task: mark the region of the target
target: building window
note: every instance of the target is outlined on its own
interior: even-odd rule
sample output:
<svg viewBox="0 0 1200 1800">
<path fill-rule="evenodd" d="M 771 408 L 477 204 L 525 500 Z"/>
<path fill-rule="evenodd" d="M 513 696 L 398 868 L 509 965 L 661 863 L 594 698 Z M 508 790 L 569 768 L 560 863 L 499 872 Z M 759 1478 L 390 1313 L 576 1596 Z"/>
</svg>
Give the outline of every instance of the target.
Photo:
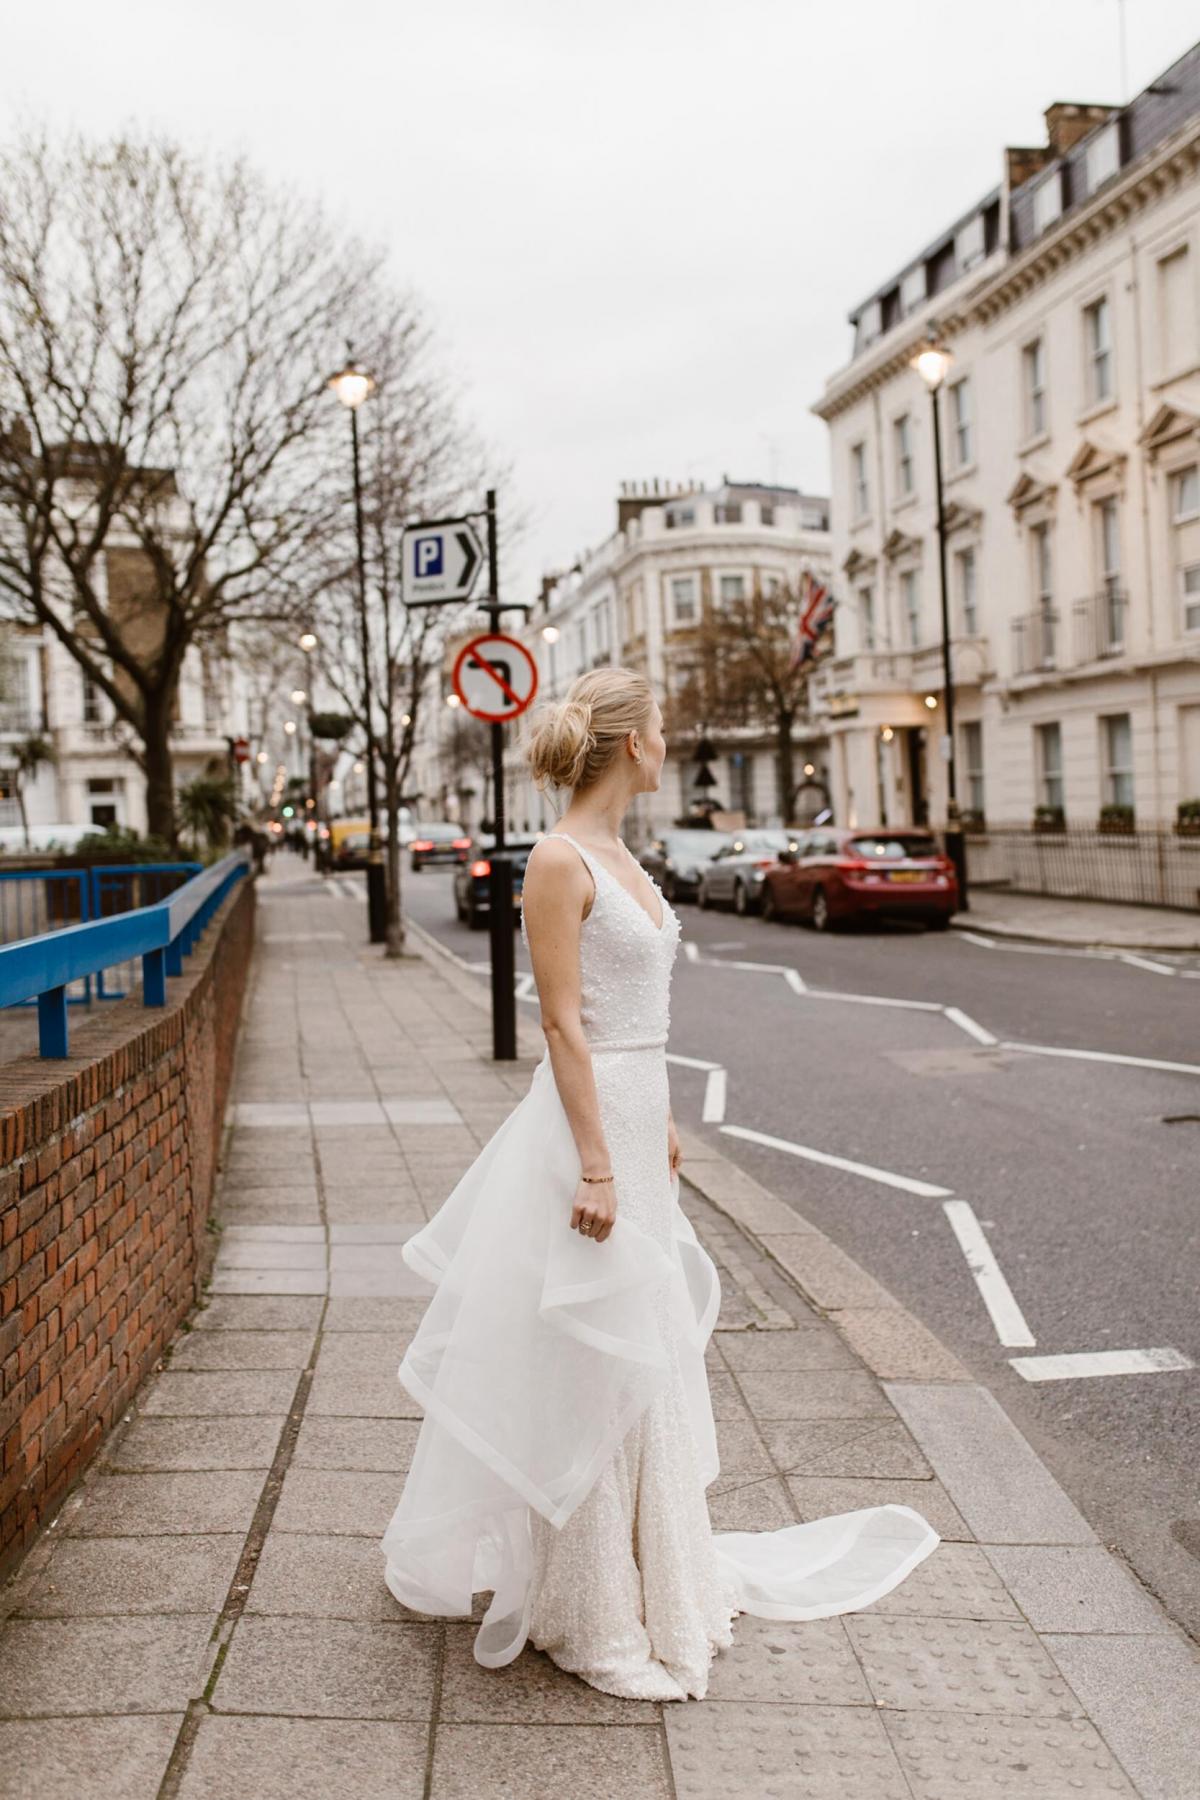
<svg viewBox="0 0 1200 1800">
<path fill-rule="evenodd" d="M 927 277 L 925 264 L 921 263 L 911 270 L 902 278 L 900 289 L 900 302 L 902 313 L 907 314 L 917 309 L 927 297 Z"/>
<path fill-rule="evenodd" d="M 1188 246 L 1184 245 L 1158 263 L 1159 326 L 1161 349 L 1160 365 L 1164 376 L 1192 368 L 1196 360 L 1196 303 Z"/>
<path fill-rule="evenodd" d="M 1046 378 L 1044 341 L 1040 337 L 1024 347 L 1022 354 L 1025 407 L 1025 434 L 1027 439 L 1039 438 L 1046 432 Z"/>
<path fill-rule="evenodd" d="M 777 573 L 768 573 L 762 577 L 761 590 L 765 598 L 772 599 L 779 595 L 784 585 L 784 579 Z"/>
<path fill-rule="evenodd" d="M 740 524 L 742 520 L 742 505 L 738 502 L 717 503 L 714 507 L 714 523 L 719 524 Z"/>
<path fill-rule="evenodd" d="M 857 521 L 868 517 L 870 497 L 867 469 L 866 444 L 861 442 L 851 447 L 851 483 L 853 516 Z"/>
<path fill-rule="evenodd" d="M 911 416 L 906 412 L 893 421 L 893 434 L 895 458 L 895 472 L 898 494 L 902 497 L 912 496 L 914 489 L 912 430 Z"/>
<path fill-rule="evenodd" d="M 984 217 L 982 213 L 978 213 L 963 226 L 956 235 L 955 250 L 959 272 L 964 272 L 983 260 L 985 253 L 985 232 Z"/>
<path fill-rule="evenodd" d="M 1107 297 L 1102 297 L 1083 310 L 1088 405 L 1097 405 L 1109 399 L 1113 391 L 1113 380 L 1110 307 Z"/>
<path fill-rule="evenodd" d="M 1200 564 L 1192 564 L 1181 571 L 1184 629 L 1188 632 L 1200 632 Z"/>
<path fill-rule="evenodd" d="M 1085 155 L 1087 186 L 1090 195 L 1120 169 L 1119 127 L 1116 120 L 1094 135 L 1086 150 Z"/>
<path fill-rule="evenodd" d="M 966 784 L 967 805 L 972 814 L 982 818 L 985 812 L 982 723 L 970 722 L 962 726 L 962 758 Z"/>
<path fill-rule="evenodd" d="M 740 574 L 722 574 L 719 578 L 718 592 L 721 603 L 736 603 L 745 599 L 745 577 Z"/>
<path fill-rule="evenodd" d="M 83 723 L 90 725 L 98 725 L 104 723 L 103 700 L 103 692 L 98 683 L 85 673 L 82 677 L 83 689 Z"/>
<path fill-rule="evenodd" d="M 955 557 L 958 595 L 962 628 L 965 635 L 972 636 L 976 634 L 978 625 L 977 605 L 976 556 L 974 547 L 968 547 L 958 552 Z"/>
<path fill-rule="evenodd" d="M 87 784 L 89 803 L 90 823 L 102 829 L 119 824 L 119 800 L 123 790 L 123 783 L 111 778 L 90 778 Z"/>
<path fill-rule="evenodd" d="M 1057 722 L 1034 727 L 1037 752 L 1037 774 L 1040 805 L 1061 812 L 1064 808 L 1061 726 Z"/>
<path fill-rule="evenodd" d="M 776 522 L 776 509 L 773 503 L 761 502 L 759 507 L 761 525 L 765 527 L 773 527 Z"/>
<path fill-rule="evenodd" d="M 1200 516 L 1200 465 L 1194 464 L 1171 475 L 1170 489 L 1172 522 L 1179 525 Z"/>
<path fill-rule="evenodd" d="M 1034 641 L 1033 667 L 1054 667 L 1056 651 L 1056 617 L 1053 595 L 1053 545 L 1049 522 L 1042 522 L 1033 526 L 1030 533 L 1035 612 L 1032 626 Z"/>
<path fill-rule="evenodd" d="M 858 590 L 858 608 L 859 630 L 861 648 L 865 651 L 872 652 L 876 649 L 876 638 L 874 600 L 874 589 L 870 586 L 864 586 Z"/>
<path fill-rule="evenodd" d="M 954 464 L 957 469 L 967 468 L 973 461 L 973 419 L 971 385 L 968 378 L 963 378 L 953 385 L 950 391 Z"/>
<path fill-rule="evenodd" d="M 1118 504 L 1115 498 L 1109 497 L 1097 503 L 1095 508 L 1097 553 L 1102 589 L 1110 594 L 1120 587 L 1120 541 Z"/>
<path fill-rule="evenodd" d="M 697 581 L 694 575 L 672 577 L 669 586 L 671 623 L 677 627 L 690 626 L 697 622 L 698 614 L 698 604 Z"/>
<path fill-rule="evenodd" d="M 1101 722 L 1104 759 L 1104 796 L 1107 804 L 1133 808 L 1134 800 L 1131 718 L 1128 713 L 1103 718 Z"/>
<path fill-rule="evenodd" d="M 913 570 L 906 570 L 900 574 L 900 588 L 902 608 L 906 623 L 907 640 L 910 647 L 916 648 L 921 642 L 920 596 L 917 572 Z"/>
<path fill-rule="evenodd" d="M 1060 218 L 1062 211 L 1062 192 L 1061 169 L 1055 168 L 1041 183 L 1034 193 L 1034 217 L 1035 229 L 1040 235 Z"/>
<path fill-rule="evenodd" d="M 695 510 L 693 506 L 674 506 L 666 509 L 665 522 L 666 529 L 679 529 L 692 527 L 695 523 Z"/>
</svg>

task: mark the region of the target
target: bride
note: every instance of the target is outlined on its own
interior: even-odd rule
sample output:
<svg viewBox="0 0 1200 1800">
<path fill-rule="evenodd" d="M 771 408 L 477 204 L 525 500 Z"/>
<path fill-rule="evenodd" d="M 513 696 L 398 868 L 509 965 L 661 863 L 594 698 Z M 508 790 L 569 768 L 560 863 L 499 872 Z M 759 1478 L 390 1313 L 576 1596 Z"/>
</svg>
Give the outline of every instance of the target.
<svg viewBox="0 0 1200 1800">
<path fill-rule="evenodd" d="M 666 752 L 661 711 L 644 676 L 618 667 L 580 675 L 562 703 L 542 707 L 526 747 L 533 780 L 571 795 L 559 825 L 537 843 L 524 874 L 522 930 L 532 959 L 547 1049 L 528 1090 L 429 1223 L 405 1245 L 405 1261 L 437 1287 L 398 1374 L 425 1413 L 411 1469 L 383 1540 L 388 1588 L 402 1604 L 423 1614 L 470 1616 L 474 1594 L 491 1595 L 475 1643 L 476 1660 L 494 1668 L 514 1660 L 527 1641 L 599 1690 L 652 1701 L 704 1697 L 713 1655 L 729 1642 L 737 1612 L 796 1621 L 862 1609 L 895 1587 L 940 1541 L 924 1519 L 906 1506 L 883 1506 L 763 1533 L 712 1533 L 704 1491 L 720 1471 L 704 1357 L 721 1298 L 715 1269 L 679 1205 L 680 1144 L 670 1109 L 666 1061 L 670 977 L 681 931 L 678 918 L 618 835 L 633 796 L 658 789 Z"/>
</svg>

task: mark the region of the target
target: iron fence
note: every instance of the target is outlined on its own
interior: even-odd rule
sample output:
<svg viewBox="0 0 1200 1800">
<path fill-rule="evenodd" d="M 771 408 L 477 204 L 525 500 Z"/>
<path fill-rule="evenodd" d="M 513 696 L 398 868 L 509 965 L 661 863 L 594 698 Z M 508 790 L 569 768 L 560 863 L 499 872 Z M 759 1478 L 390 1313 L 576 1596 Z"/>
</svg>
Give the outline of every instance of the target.
<svg viewBox="0 0 1200 1800">
<path fill-rule="evenodd" d="M 970 830 L 967 837 L 968 870 L 971 887 L 1002 887 L 1029 894 L 1162 906 L 1191 910 L 1200 909 L 1200 834 L 1184 834 L 1163 826 L 1110 831 L 1075 827 L 1041 830 L 1007 825 Z"/>
</svg>

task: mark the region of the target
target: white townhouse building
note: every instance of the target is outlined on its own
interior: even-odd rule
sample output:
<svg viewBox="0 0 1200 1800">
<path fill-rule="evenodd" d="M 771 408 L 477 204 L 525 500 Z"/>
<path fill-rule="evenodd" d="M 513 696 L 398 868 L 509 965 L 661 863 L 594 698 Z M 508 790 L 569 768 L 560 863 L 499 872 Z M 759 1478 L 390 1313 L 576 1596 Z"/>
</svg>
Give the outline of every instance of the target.
<svg viewBox="0 0 1200 1800">
<path fill-rule="evenodd" d="M 658 482 L 623 484 L 618 496 L 616 530 L 599 547 L 584 554 L 570 571 L 546 579 L 523 636 L 539 662 L 540 693 L 559 697 L 579 672 L 614 662 L 643 670 L 666 705 L 691 672 L 695 631 L 705 612 L 780 584 L 795 586 L 804 569 L 827 581 L 829 573 L 828 501 L 791 488 L 725 480 L 716 488 L 678 487 Z M 711 767 L 718 783 L 711 795 L 727 810 L 743 814 L 747 824 L 769 825 L 781 821 L 775 756 L 769 724 L 742 730 L 709 731 L 717 754 Z M 695 787 L 694 738 L 684 733 L 672 741 L 660 793 L 639 797 L 630 814 L 630 838 L 639 844 L 681 818 L 706 791 Z M 506 759 L 512 773 L 513 817 L 528 817 L 536 830 L 555 817 L 554 796 L 538 796 L 524 780 L 516 740 Z M 811 811 L 824 801 L 825 752 L 823 731 L 796 730 L 796 772 L 811 768 Z"/>
<path fill-rule="evenodd" d="M 1003 182 L 853 311 L 854 351 L 813 409 L 830 425 L 837 649 L 818 682 L 830 734 L 834 814 L 846 824 L 941 822 L 946 815 L 937 522 L 930 396 L 910 361 L 932 326 L 954 358 L 940 393 L 959 799 L 972 827 L 1006 825 L 1097 826 L 1174 824 L 1180 804 L 1200 795 L 1200 45 L 1124 108 L 1053 104 L 1044 147 L 1007 150 Z"/>
</svg>

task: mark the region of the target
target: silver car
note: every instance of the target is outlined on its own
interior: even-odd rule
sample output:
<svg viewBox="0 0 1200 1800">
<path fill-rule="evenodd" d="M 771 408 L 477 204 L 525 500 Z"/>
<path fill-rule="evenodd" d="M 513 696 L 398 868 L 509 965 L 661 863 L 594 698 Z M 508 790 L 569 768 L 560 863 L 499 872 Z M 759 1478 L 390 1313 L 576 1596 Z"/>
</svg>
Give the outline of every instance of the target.
<svg viewBox="0 0 1200 1800">
<path fill-rule="evenodd" d="M 659 884 L 670 903 L 695 898 L 703 871 L 718 851 L 729 843 L 731 834 L 704 828 L 669 828 L 649 843 L 639 854 L 639 860 Z"/>
<path fill-rule="evenodd" d="M 800 835 L 780 828 L 737 832 L 705 867 L 701 876 L 697 898 L 701 908 L 719 904 L 731 906 L 736 913 L 742 916 L 759 910 L 764 872 L 778 862 L 780 852 L 796 848 Z"/>
</svg>

